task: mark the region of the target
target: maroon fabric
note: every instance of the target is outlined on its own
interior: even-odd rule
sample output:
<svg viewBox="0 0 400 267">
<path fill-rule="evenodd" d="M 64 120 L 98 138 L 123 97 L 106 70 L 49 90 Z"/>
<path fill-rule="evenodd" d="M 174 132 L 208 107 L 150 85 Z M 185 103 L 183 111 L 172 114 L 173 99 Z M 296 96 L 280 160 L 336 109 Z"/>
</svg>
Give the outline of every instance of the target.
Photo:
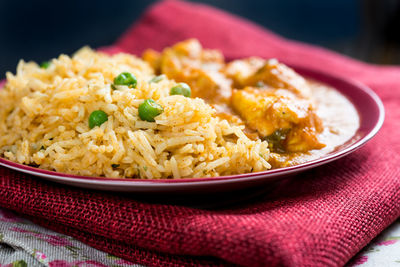
<svg viewBox="0 0 400 267">
<path fill-rule="evenodd" d="M 197 37 L 206 47 L 222 49 L 228 59 L 253 55 L 277 58 L 289 63 L 309 66 L 365 83 L 375 90 L 384 102 L 386 110 L 386 121 L 380 133 L 362 149 L 342 159 L 307 172 L 274 191 L 273 195 L 234 207 L 214 210 L 162 204 L 150 204 L 122 196 L 67 187 L 51 183 L 0 167 L 0 205 L 32 217 L 38 222 L 51 228 L 77 237 L 88 244 L 138 263 L 157 266 L 164 265 L 205 265 L 236 264 L 250 266 L 336 266 L 344 264 L 373 238 L 400 215 L 400 154 L 400 140 L 398 132 L 400 128 L 400 68 L 368 65 L 319 48 L 286 40 L 251 23 L 202 5 L 171 1 L 159 3 L 150 9 L 109 51 L 113 52 L 122 50 L 137 53 L 148 47 L 159 49 L 188 37 Z"/>
</svg>

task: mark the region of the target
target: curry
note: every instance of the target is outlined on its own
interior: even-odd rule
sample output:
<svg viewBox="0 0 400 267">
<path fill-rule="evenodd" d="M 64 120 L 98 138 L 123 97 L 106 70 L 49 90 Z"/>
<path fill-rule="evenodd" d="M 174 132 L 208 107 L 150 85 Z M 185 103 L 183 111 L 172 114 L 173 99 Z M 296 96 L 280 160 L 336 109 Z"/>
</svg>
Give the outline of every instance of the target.
<svg viewBox="0 0 400 267">
<path fill-rule="evenodd" d="M 350 102 L 333 88 L 316 82 L 307 80 L 298 74 L 292 69 L 274 59 L 268 60 L 256 57 L 241 59 L 226 63 L 221 52 L 209 49 L 203 49 L 200 43 L 194 38 L 164 49 L 161 53 L 149 49 L 144 52 L 143 57 L 157 72 L 177 81 L 187 83 L 192 89 L 192 97 L 198 97 L 203 99 L 217 110 L 217 115 L 233 124 L 245 125 L 245 132 L 248 137 L 254 140 L 259 139 L 268 141 L 271 152 L 271 163 L 274 168 L 290 166 L 314 159 L 328 153 L 347 141 L 355 134 L 359 126 L 359 118 L 356 110 Z"/>
</svg>

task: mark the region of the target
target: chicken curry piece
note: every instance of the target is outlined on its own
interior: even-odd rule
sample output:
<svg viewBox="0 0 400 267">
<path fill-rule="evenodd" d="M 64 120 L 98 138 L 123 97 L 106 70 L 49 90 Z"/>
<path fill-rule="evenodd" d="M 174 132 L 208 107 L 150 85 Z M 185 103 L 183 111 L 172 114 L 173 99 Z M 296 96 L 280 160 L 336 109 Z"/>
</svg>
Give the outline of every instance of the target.
<svg viewBox="0 0 400 267">
<path fill-rule="evenodd" d="M 321 121 L 315 113 L 312 106 L 307 99 L 303 99 L 299 97 L 287 90 L 281 89 L 260 89 L 252 87 L 246 87 L 240 90 L 234 89 L 231 103 L 235 110 L 243 119 L 250 128 L 256 129 L 260 136 L 267 139 L 272 150 L 276 152 L 303 152 L 324 147 L 325 146 L 318 141 L 317 134 L 323 130 Z"/>
<path fill-rule="evenodd" d="M 225 76 L 222 71 L 225 65 L 224 58 L 222 54 L 217 50 L 203 49 L 197 40 L 192 39 L 178 43 L 172 47 L 168 47 L 160 54 L 153 50 L 147 50 L 143 55 L 143 59 L 149 63 L 159 74 L 165 74 L 168 78 L 173 79 L 177 82 L 184 82 L 190 85 L 193 97 L 199 97 L 204 99 L 211 103 L 224 103 L 229 102 L 232 90 L 231 87 L 232 81 Z"/>
<path fill-rule="evenodd" d="M 148 49 L 143 55 L 143 59 L 149 63 L 159 74 L 164 74 L 171 79 L 189 84 L 192 89 L 192 97 L 198 97 L 202 98 L 215 108 L 218 116 L 238 125 L 243 124 L 246 128 L 248 136 L 253 139 L 268 140 L 271 152 L 282 153 L 305 153 L 311 150 L 323 148 L 325 145 L 319 141 L 318 136 L 323 130 L 322 120 L 317 116 L 314 106 L 311 90 L 306 80 L 290 68 L 274 59 L 267 60 L 255 57 L 236 60 L 226 64 L 223 56 L 218 50 L 203 49 L 199 42 L 193 38 L 164 49 L 161 53 Z"/>
</svg>

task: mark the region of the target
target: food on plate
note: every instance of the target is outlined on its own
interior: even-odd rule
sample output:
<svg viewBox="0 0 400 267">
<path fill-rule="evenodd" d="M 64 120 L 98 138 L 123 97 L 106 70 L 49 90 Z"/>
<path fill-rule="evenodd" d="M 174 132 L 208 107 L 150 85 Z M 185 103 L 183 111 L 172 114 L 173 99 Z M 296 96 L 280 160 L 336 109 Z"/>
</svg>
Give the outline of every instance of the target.
<svg viewBox="0 0 400 267">
<path fill-rule="evenodd" d="M 352 137 L 357 129 L 359 122 L 357 112 L 348 100 L 336 91 L 322 84 L 307 80 L 290 68 L 274 59 L 267 60 L 256 57 L 235 60 L 227 63 L 220 51 L 203 48 L 197 40 L 190 39 L 166 48 L 162 51 L 146 50 L 141 59 L 132 55 L 122 53 L 110 55 L 84 47 L 71 57 L 64 55 L 39 65 L 33 62 L 19 62 L 16 74 L 7 73 L 7 80 L 0 92 L 0 156 L 11 161 L 53 171 L 78 175 L 149 179 L 207 177 L 256 172 L 293 165 L 322 156 Z"/>
<path fill-rule="evenodd" d="M 240 90 L 234 89 L 232 97 L 232 105 L 235 111 L 240 115 L 250 128 L 257 130 L 260 136 L 265 137 L 269 139 L 270 147 L 278 149 L 283 152 L 306 152 L 313 149 L 322 149 L 325 145 L 318 140 L 318 134 L 323 130 L 322 121 L 316 114 L 314 107 L 308 99 L 298 97 L 287 90 L 277 89 L 261 89 L 250 87 L 246 87 Z M 273 137 L 280 135 L 279 139 L 273 139 Z"/>
<path fill-rule="evenodd" d="M 144 52 L 143 59 L 153 66 L 156 72 L 164 74 L 170 79 L 180 82 L 186 82 L 192 89 L 192 97 L 199 97 L 204 99 L 211 103 L 228 102 L 231 96 L 231 79 L 227 78 L 222 71 L 225 65 L 223 54 L 216 50 L 204 49 L 197 40 L 190 39 L 165 49 L 161 54 L 152 50 L 148 50 Z"/>
</svg>

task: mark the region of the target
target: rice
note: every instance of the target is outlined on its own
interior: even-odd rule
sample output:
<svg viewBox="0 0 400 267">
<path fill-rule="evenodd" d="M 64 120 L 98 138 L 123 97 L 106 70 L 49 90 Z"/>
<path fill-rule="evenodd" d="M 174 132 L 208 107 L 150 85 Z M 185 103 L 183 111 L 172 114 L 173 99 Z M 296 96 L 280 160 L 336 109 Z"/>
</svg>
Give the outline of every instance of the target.
<svg viewBox="0 0 400 267">
<path fill-rule="evenodd" d="M 165 78 L 155 84 L 149 82 L 154 76 L 152 68 L 145 62 L 131 55 L 122 53 L 112 56 L 93 51 L 89 48 L 83 48 L 72 57 L 62 55 L 54 60 L 48 69 L 43 69 L 33 62 L 26 63 L 22 61 L 18 64 L 16 76 L 7 72 L 7 82 L 0 93 L 0 156 L 18 163 L 36 166 L 43 169 L 78 175 L 149 179 L 172 178 L 207 177 L 262 171 L 270 169 L 268 143 L 260 140 L 252 141 L 243 133 L 243 126 L 233 125 L 217 116 L 215 110 L 200 98 L 189 98 L 179 95 L 169 95 L 170 88 L 176 85 L 175 81 Z M 144 100 L 149 98 L 153 99 L 164 108 L 164 112 L 155 118 L 155 122 L 142 121 L 138 115 L 138 107 Z M 114 78 L 122 72 L 132 72 L 138 79 L 137 85 L 134 89 L 119 85 L 116 91 L 111 88 Z M 108 120 L 99 127 L 89 128 L 88 117 L 94 110 L 101 110 L 108 114 Z"/>
</svg>

